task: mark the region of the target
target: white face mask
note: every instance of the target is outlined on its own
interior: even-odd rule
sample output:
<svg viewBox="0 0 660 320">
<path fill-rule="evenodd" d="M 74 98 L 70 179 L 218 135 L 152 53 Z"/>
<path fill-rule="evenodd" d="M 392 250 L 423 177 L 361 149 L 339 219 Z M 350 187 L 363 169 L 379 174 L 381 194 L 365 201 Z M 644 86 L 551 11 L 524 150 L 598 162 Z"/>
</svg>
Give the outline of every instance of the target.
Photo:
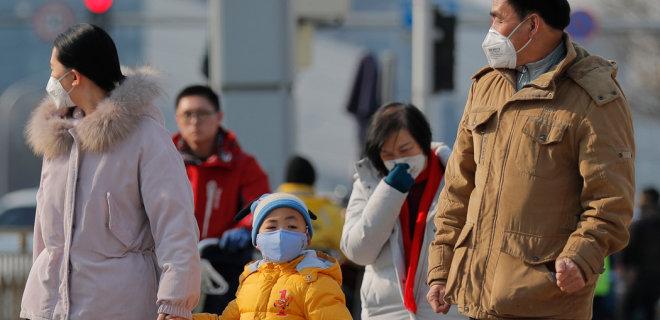
<svg viewBox="0 0 660 320">
<path fill-rule="evenodd" d="M 421 154 L 414 156 L 407 157 L 384 161 L 385 166 L 390 172 L 396 164 L 401 163 L 407 163 L 410 167 L 407 172 L 415 179 L 424 169 L 426 165 L 427 157 L 423 152 Z"/>
<path fill-rule="evenodd" d="M 54 104 L 57 109 L 65 107 L 71 107 L 75 106 L 69 95 L 69 94 L 73 89 L 73 87 L 68 91 L 65 90 L 59 81 L 62 79 L 72 71 L 68 70 L 64 75 L 59 78 L 50 77 L 46 87 L 46 90 L 51 100 Z"/>
<path fill-rule="evenodd" d="M 482 47 L 487 58 L 489 65 L 493 68 L 501 68 L 514 69 L 517 65 L 517 54 L 526 48 L 530 43 L 532 39 L 531 37 L 523 47 L 516 51 L 516 50 L 510 38 L 529 17 L 519 23 L 507 37 L 504 36 L 491 27 L 488 32 L 482 44 Z"/>
</svg>

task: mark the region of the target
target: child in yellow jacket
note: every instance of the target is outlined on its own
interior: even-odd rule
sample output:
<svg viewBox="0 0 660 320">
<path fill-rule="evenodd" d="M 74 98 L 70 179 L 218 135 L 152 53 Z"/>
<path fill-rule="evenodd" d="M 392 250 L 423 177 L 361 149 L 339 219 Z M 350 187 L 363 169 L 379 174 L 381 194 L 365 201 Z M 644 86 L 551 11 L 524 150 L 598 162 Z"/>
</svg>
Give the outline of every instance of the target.
<svg viewBox="0 0 660 320">
<path fill-rule="evenodd" d="M 236 219 L 241 219 L 252 211 L 253 215 L 252 244 L 261 251 L 263 259 L 248 264 L 240 278 L 240 284 L 235 299 L 229 304 L 221 315 L 207 314 L 193 314 L 194 320 L 297 319 L 319 320 L 326 319 L 340 320 L 352 318 L 345 304 L 345 300 L 341 287 L 342 275 L 337 261 L 325 254 L 305 249 L 311 241 L 313 230 L 311 220 L 316 218 L 299 198 L 283 193 L 273 193 L 264 195 L 238 214 Z"/>
</svg>

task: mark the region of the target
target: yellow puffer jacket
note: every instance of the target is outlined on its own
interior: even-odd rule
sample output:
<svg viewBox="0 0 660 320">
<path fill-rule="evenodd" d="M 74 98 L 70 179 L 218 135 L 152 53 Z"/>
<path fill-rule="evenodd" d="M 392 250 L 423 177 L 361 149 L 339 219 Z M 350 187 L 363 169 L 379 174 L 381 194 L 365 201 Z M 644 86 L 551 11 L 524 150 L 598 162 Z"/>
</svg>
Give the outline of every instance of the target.
<svg viewBox="0 0 660 320">
<path fill-rule="evenodd" d="M 341 256 L 340 245 L 341 237 L 344 221 L 344 209 L 328 198 L 320 196 L 315 194 L 314 188 L 308 185 L 297 183 L 284 183 L 278 187 L 278 192 L 282 192 L 292 194 L 300 198 L 312 212 L 316 214 L 317 220 L 312 221 L 314 232 L 310 247 L 319 250 L 326 252 L 330 252 L 337 257 Z"/>
<path fill-rule="evenodd" d="M 353 319 L 345 305 L 345 298 L 341 288 L 342 277 L 340 268 L 335 259 L 323 253 L 307 250 L 301 256 L 287 263 L 277 264 L 260 260 L 247 265 L 241 277 L 236 299 L 231 302 L 220 316 L 211 314 L 195 314 L 192 320 L 236 320 L 259 319 L 298 320 L 302 319 L 317 320 L 334 320 Z"/>
</svg>

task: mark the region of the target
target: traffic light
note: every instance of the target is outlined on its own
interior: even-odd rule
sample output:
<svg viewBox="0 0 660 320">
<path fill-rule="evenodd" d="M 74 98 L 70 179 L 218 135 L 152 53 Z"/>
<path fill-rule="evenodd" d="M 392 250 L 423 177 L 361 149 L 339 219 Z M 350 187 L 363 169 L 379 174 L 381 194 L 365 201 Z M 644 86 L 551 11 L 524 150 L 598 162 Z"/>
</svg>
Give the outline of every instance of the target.
<svg viewBox="0 0 660 320">
<path fill-rule="evenodd" d="M 434 10 L 434 28 L 435 36 L 433 40 L 433 55 L 432 59 L 433 67 L 433 83 L 432 92 L 451 91 L 454 89 L 455 40 L 456 16 L 444 14 L 437 6 Z"/>
<path fill-rule="evenodd" d="M 84 4 L 89 11 L 94 14 L 103 14 L 107 12 L 112 6 L 113 2 L 112 0 L 83 0 Z"/>
<path fill-rule="evenodd" d="M 100 27 L 107 31 L 111 24 L 110 10 L 113 4 L 113 0 L 83 0 L 83 3 L 90 13 L 89 18 L 89 22 Z"/>
</svg>

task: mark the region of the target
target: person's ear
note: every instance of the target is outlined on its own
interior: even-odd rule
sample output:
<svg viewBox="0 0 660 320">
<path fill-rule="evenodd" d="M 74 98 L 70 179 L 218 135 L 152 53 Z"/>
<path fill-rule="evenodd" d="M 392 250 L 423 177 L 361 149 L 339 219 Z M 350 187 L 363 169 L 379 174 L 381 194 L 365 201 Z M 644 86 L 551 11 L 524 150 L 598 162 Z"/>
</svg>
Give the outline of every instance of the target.
<svg viewBox="0 0 660 320">
<path fill-rule="evenodd" d="M 542 18 L 537 14 L 532 14 L 529 19 L 530 23 L 529 30 L 532 37 L 536 35 L 539 31 L 542 22 Z"/>
<path fill-rule="evenodd" d="M 73 74 L 72 86 L 76 86 L 80 85 L 82 76 L 82 74 L 75 69 L 72 69 L 71 72 L 72 76 Z"/>
</svg>

